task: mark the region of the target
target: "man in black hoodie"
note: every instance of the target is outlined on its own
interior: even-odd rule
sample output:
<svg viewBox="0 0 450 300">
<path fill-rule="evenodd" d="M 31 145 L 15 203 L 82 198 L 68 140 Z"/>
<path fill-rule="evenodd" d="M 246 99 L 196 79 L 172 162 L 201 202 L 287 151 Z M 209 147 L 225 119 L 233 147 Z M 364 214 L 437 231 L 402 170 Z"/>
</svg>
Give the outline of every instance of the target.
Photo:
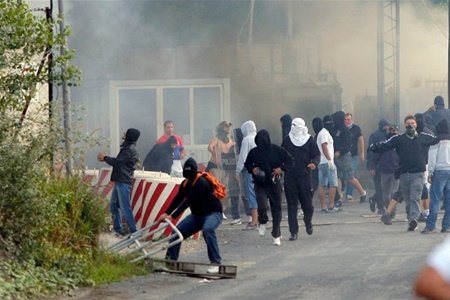
<svg viewBox="0 0 450 300">
<path fill-rule="evenodd" d="M 280 179 L 283 171 L 293 167 L 295 160 L 285 149 L 277 145 L 271 143 L 269 131 L 262 129 L 257 134 L 255 138 L 256 147 L 250 150 L 245 163 L 245 167 L 248 172 L 253 175 L 255 192 L 258 205 L 258 217 L 260 225 L 259 230 L 260 236 L 264 236 L 268 220 L 267 211 L 267 199 L 269 199 L 273 221 L 273 227 L 272 232 L 273 240 L 273 244 L 279 246 L 281 243 L 280 239 L 281 237 L 280 225 L 282 217 L 281 202 L 281 195 L 282 189 Z"/>
<path fill-rule="evenodd" d="M 149 171 L 163 172 L 171 175 L 171 171 L 173 162 L 173 153 L 176 147 L 178 147 L 178 142 L 174 136 L 170 136 L 166 142 L 160 143 L 155 144 L 148 154 L 146 156 L 143 163 L 144 170 Z"/>
<path fill-rule="evenodd" d="M 375 192 L 373 196 L 369 198 L 369 206 L 371 211 L 374 212 L 377 206 L 379 213 L 383 213 L 384 207 L 384 203 L 382 197 L 381 178 L 381 174 L 379 170 L 379 166 L 377 165 L 378 155 L 375 154 L 368 149 L 367 154 L 367 160 L 366 165 L 374 182 Z M 386 139 L 386 135 L 390 125 L 389 121 L 384 118 L 379 120 L 378 125 L 378 129 L 372 133 L 369 137 L 368 145 L 369 145 L 384 141 Z"/>
<path fill-rule="evenodd" d="M 176 226 L 183 236 L 186 239 L 202 229 L 207 248 L 208 256 L 211 264 L 216 265 L 221 264 L 221 258 L 215 230 L 219 227 L 222 222 L 222 204 L 218 198 L 213 194 L 213 189 L 210 183 L 206 178 L 199 176 L 196 161 L 190 157 L 186 161 L 183 167 L 183 177 L 186 178 L 181 184 L 177 194 L 172 201 L 167 211 L 158 218 L 158 223 L 167 220 L 177 219 L 182 214 L 185 209 L 190 208 L 191 214 L 186 217 Z M 178 260 L 181 244 L 179 243 L 168 249 L 166 257 L 172 260 Z M 219 269 L 218 266 L 213 266 L 206 271 L 209 273 L 218 273 Z M 172 242 L 177 238 L 173 238 L 168 242 Z"/>
<path fill-rule="evenodd" d="M 112 192 L 110 203 L 110 209 L 113 221 L 113 226 L 116 236 L 121 236 L 123 233 L 122 217 L 122 213 L 128 225 L 129 232 L 132 233 L 136 231 L 136 227 L 130 201 L 131 190 L 133 175 L 136 168 L 136 164 L 139 159 L 139 155 L 136 149 L 136 143 L 140 135 L 140 131 L 131 127 L 124 134 L 122 138 L 124 141 L 121 146 L 119 154 L 115 157 L 111 157 L 107 156 L 106 152 L 99 153 L 97 157 L 99 161 L 103 161 L 113 167 L 111 175 L 111 180 L 115 183 Z"/>
</svg>

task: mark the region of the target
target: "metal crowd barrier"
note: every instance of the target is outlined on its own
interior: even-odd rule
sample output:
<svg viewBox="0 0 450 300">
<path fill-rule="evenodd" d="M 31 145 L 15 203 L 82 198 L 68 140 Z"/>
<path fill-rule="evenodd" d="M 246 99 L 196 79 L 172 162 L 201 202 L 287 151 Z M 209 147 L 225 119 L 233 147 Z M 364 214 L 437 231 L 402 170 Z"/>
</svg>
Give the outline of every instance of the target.
<svg viewBox="0 0 450 300">
<path fill-rule="evenodd" d="M 157 223 L 159 222 L 152 223 L 137 231 L 108 248 L 111 252 L 118 252 L 127 248 L 128 251 L 124 252 L 124 255 L 129 255 L 140 251 L 144 254 L 135 258 L 130 262 L 136 262 L 151 256 L 159 252 L 167 249 L 183 241 L 183 237 L 181 233 L 172 222 L 165 218 L 165 222 Z M 169 236 L 159 239 L 155 241 L 151 240 L 147 240 L 147 238 L 152 236 L 157 232 L 165 230 L 168 226 L 172 227 L 173 233 Z M 174 237 L 178 237 L 175 240 L 167 244 L 164 244 Z M 151 228 L 157 226 L 157 228 L 151 231 L 147 231 Z M 137 247 L 130 247 L 135 246 Z"/>
</svg>

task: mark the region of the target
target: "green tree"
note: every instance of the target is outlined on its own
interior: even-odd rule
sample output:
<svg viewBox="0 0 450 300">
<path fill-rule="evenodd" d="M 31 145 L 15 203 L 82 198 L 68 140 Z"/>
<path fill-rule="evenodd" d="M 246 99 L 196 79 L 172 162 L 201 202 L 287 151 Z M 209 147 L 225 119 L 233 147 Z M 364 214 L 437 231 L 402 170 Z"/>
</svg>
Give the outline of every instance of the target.
<svg viewBox="0 0 450 300">
<path fill-rule="evenodd" d="M 43 11 L 30 10 L 27 4 L 9 0 L 2 0 L 0 4 L 0 227 L 0 292 L 0 298 L 27 298 L 57 293 L 86 282 L 88 276 L 85 271 L 97 248 L 97 240 L 105 221 L 105 203 L 85 184 L 80 176 L 66 177 L 62 171 L 66 158 L 64 144 L 66 138 L 70 138 L 74 144 L 81 139 L 76 127 L 71 128 L 70 135 L 66 134 L 60 118 L 61 105 L 58 97 L 48 100 L 48 89 L 53 85 L 55 92 L 63 80 L 72 86 L 80 83 L 80 71 L 69 62 L 73 57 L 73 51 L 65 49 L 64 54 L 60 51 L 69 32 L 68 27 L 62 32 L 58 31 L 58 20 L 54 21 Z"/>
</svg>

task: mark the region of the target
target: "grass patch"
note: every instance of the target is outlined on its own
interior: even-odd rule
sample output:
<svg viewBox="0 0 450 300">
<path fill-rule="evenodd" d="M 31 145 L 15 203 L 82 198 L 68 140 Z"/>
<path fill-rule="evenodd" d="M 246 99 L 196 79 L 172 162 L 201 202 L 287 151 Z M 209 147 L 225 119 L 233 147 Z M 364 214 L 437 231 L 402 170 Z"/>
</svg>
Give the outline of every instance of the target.
<svg viewBox="0 0 450 300">
<path fill-rule="evenodd" d="M 131 263 L 129 257 L 122 256 L 118 254 L 114 254 L 109 252 L 100 251 L 96 253 L 92 263 L 87 268 L 86 273 L 89 274 L 89 279 L 97 285 L 114 282 L 117 282 L 130 277 L 146 275 L 152 272 L 147 265 L 146 267 L 143 261 L 135 263 Z"/>
</svg>

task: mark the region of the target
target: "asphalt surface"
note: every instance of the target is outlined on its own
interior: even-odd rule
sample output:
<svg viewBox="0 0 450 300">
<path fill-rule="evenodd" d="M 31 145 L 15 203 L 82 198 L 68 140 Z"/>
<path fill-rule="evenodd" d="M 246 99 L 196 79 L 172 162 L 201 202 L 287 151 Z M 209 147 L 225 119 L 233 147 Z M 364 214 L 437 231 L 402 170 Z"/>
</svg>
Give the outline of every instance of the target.
<svg viewBox="0 0 450 300">
<path fill-rule="evenodd" d="M 415 299 L 412 292 L 412 282 L 430 250 L 444 239 L 449 234 L 439 233 L 425 235 L 419 232 L 426 226 L 422 222 L 416 231 L 408 233 L 404 204 L 400 205 L 393 225 L 387 226 L 380 222 L 378 214 L 370 212 L 368 203 L 344 203 L 341 213 L 320 213 L 319 201 L 315 198 L 314 231 L 312 236 L 307 235 L 301 218 L 299 237 L 297 241 L 289 241 L 286 207 L 284 202 L 281 246 L 273 245 L 269 227 L 264 237 L 260 237 L 257 230 L 248 231 L 242 230 L 246 225 L 230 225 L 230 220 L 224 220 L 217 232 L 220 242 L 220 249 L 224 264 L 237 266 L 237 278 L 216 280 L 211 281 L 179 275 L 157 273 L 112 284 L 79 293 L 76 299 L 244 299 L 403 299 Z M 181 256 L 179 260 L 208 263 L 205 244 L 201 240 L 198 249 Z M 438 230 L 442 220 L 437 220 Z M 440 212 L 439 219 L 443 218 Z"/>
</svg>

